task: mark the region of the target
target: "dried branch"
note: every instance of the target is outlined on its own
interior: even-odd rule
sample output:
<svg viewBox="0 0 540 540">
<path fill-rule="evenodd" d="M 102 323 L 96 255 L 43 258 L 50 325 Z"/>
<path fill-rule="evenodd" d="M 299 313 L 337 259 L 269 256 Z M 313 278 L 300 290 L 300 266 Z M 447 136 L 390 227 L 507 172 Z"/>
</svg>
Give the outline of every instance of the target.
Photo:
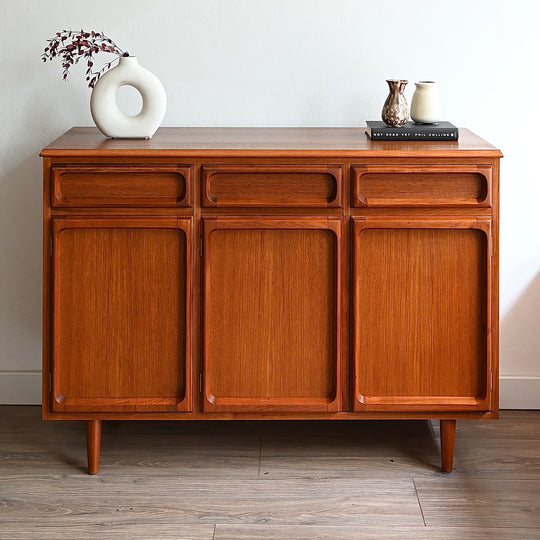
<svg viewBox="0 0 540 540">
<path fill-rule="evenodd" d="M 102 33 L 93 31 L 87 32 L 81 29 L 80 33 L 69 30 L 63 30 L 48 40 L 48 44 L 45 48 L 41 58 L 45 62 L 54 58 L 59 58 L 62 63 L 64 81 L 68 78 L 70 68 L 82 59 L 86 60 L 86 80 L 90 88 L 93 88 L 100 77 L 117 59 L 116 57 L 97 71 L 94 67 L 94 56 L 99 53 L 107 53 L 114 54 L 118 57 L 125 56 L 129 56 L 129 53 L 123 50 L 113 41 Z"/>
</svg>

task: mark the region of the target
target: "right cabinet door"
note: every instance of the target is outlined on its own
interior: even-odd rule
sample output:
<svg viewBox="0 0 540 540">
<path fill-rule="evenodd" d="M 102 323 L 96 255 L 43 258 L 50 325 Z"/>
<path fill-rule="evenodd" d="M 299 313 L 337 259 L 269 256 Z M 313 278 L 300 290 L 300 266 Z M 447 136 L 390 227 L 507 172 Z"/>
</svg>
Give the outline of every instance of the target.
<svg viewBox="0 0 540 540">
<path fill-rule="evenodd" d="M 366 217 L 353 219 L 352 295 L 353 411 L 446 411 L 489 410 L 492 384 L 491 353 L 491 318 L 492 286 L 491 223 L 489 218 Z"/>
</svg>

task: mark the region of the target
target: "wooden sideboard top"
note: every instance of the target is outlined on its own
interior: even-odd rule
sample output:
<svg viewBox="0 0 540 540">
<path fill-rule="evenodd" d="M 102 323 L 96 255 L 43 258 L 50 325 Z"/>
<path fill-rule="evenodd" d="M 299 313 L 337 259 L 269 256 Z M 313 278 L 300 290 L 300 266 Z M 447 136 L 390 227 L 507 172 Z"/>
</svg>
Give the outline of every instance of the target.
<svg viewBox="0 0 540 540">
<path fill-rule="evenodd" d="M 295 128 L 253 128 L 161 127 L 151 140 L 129 139 L 107 139 L 94 127 L 74 127 L 44 149 L 40 155 L 46 157 L 139 156 L 180 157 L 184 156 L 249 157 L 336 157 L 360 157 L 367 154 L 371 157 L 413 157 L 417 156 L 448 157 L 460 156 L 473 157 L 503 157 L 499 150 L 467 129 L 460 128 L 460 141 L 399 142 L 395 141 L 386 142 L 369 140 L 365 133 L 365 128 L 321 128 L 317 127 Z"/>
</svg>

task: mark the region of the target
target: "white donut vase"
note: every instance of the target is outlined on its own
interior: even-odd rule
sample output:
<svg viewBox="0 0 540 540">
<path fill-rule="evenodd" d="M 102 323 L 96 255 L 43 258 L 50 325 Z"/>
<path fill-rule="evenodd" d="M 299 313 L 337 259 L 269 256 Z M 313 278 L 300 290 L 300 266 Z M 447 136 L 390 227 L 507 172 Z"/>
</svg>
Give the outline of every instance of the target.
<svg viewBox="0 0 540 540">
<path fill-rule="evenodd" d="M 167 102 L 165 90 L 159 79 L 151 72 L 139 65 L 137 57 L 120 57 L 118 65 L 108 71 L 100 77 L 92 92 L 90 102 L 91 113 L 96 126 L 105 136 L 113 138 L 151 138 L 160 126 L 165 114 Z M 142 107 L 140 113 L 134 116 L 129 116 L 123 113 L 119 108 L 116 101 L 116 95 L 119 88 L 125 85 L 131 86 L 139 91 L 142 97 Z"/>
</svg>

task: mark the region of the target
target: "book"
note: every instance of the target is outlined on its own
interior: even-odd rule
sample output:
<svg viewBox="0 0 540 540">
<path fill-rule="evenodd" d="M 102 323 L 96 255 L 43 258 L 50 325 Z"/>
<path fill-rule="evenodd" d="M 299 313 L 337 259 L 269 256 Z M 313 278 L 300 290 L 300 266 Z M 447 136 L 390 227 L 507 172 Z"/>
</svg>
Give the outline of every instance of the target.
<svg viewBox="0 0 540 540">
<path fill-rule="evenodd" d="M 441 141 L 457 141 L 459 136 L 459 129 L 448 121 L 442 121 L 437 124 L 417 124 L 412 121 L 408 121 L 404 126 L 398 127 L 389 127 L 382 121 L 367 121 L 366 134 L 371 140 L 390 141 L 388 140 L 401 141 L 418 141 L 427 140 L 432 141 L 436 140 Z"/>
</svg>

